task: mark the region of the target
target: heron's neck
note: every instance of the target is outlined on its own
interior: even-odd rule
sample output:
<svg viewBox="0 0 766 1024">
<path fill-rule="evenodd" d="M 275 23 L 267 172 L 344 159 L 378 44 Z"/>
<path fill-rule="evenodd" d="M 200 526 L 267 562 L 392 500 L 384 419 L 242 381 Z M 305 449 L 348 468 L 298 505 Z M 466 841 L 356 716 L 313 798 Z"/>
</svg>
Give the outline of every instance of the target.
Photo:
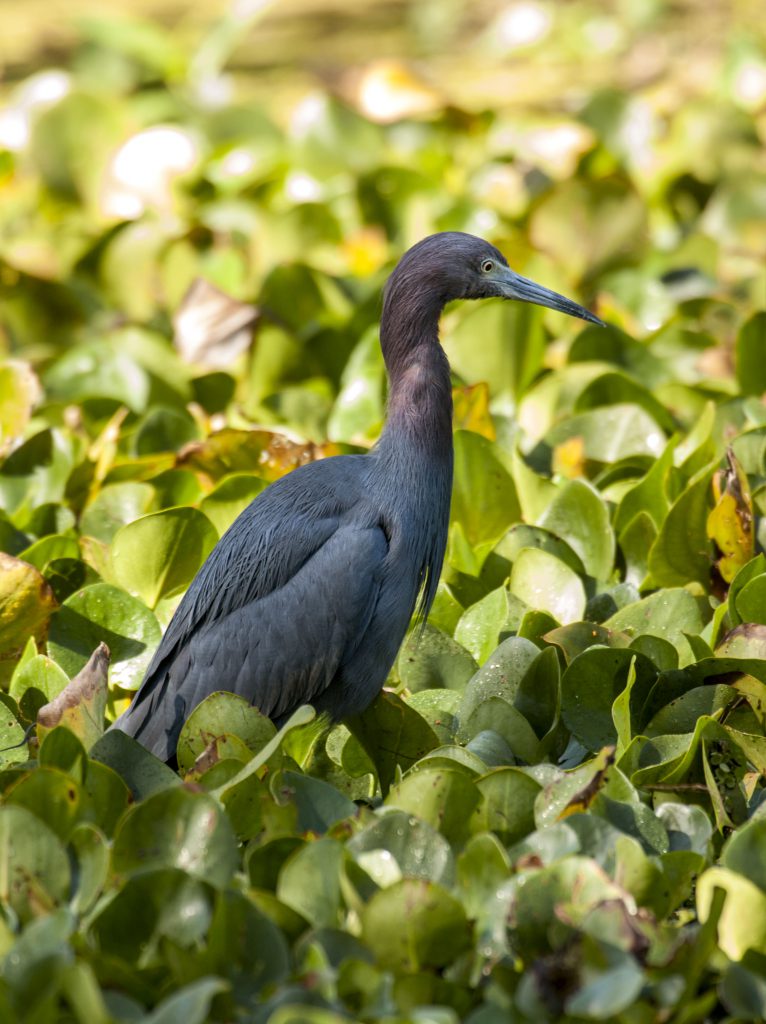
<svg viewBox="0 0 766 1024">
<path fill-rule="evenodd" d="M 389 392 L 386 424 L 380 444 L 412 457 L 423 452 L 430 460 L 439 457 L 451 466 L 452 456 L 452 395 L 448 360 L 439 342 L 438 325 L 440 305 L 403 319 L 392 316 L 390 310 L 385 309 L 381 323 L 381 345 L 389 376 Z"/>
</svg>

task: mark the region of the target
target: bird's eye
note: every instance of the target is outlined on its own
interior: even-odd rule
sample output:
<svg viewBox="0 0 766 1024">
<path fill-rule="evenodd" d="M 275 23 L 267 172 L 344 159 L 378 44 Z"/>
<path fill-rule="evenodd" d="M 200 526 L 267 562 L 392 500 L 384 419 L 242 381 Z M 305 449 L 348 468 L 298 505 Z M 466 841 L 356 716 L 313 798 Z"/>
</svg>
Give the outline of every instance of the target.
<svg viewBox="0 0 766 1024">
<path fill-rule="evenodd" d="M 481 268 L 482 272 L 486 274 L 490 273 L 494 268 L 494 263 L 491 259 L 487 259 L 482 261 Z"/>
</svg>

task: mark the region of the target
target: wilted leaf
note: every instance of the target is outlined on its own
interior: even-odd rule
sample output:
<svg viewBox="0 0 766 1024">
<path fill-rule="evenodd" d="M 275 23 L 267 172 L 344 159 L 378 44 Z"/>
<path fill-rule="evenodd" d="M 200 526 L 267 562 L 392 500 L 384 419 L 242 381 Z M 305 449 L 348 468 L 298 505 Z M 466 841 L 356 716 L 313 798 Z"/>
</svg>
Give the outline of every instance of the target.
<svg viewBox="0 0 766 1024">
<path fill-rule="evenodd" d="M 37 713 L 37 739 L 42 740 L 50 731 L 60 725 L 65 725 L 81 740 L 86 750 L 90 749 L 103 733 L 108 691 L 107 682 L 107 672 L 110 654 L 106 644 L 101 643 L 81 670 L 53 700 L 39 709 Z"/>
</svg>

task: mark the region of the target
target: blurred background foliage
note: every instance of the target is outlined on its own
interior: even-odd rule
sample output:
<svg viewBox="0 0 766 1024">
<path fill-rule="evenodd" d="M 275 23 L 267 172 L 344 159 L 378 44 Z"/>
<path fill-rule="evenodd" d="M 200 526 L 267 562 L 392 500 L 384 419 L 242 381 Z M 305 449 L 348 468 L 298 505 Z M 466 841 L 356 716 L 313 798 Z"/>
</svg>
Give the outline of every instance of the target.
<svg viewBox="0 0 766 1024">
<path fill-rule="evenodd" d="M 762 877 L 766 607 L 766 33 L 760 2 L 463 0 L 108 4 L 0 3 L 0 704 L 0 879 L 7 910 L 0 922 L 0 1018 L 9 1020 L 296 1021 L 520 1021 L 765 1019 L 766 883 Z M 104 641 L 110 647 L 108 716 L 125 707 L 180 597 L 219 535 L 268 482 L 309 459 L 370 447 L 384 422 L 385 376 L 377 335 L 381 287 L 401 251 L 430 231 L 468 230 L 493 240 L 519 272 L 588 303 L 611 325 L 602 331 L 542 310 L 497 302 L 448 308 L 441 333 L 454 370 L 456 477 L 447 562 L 427 633 L 406 647 L 389 681 L 406 700 L 388 694 L 372 710 L 364 744 L 339 727 L 322 739 L 274 738 L 270 724 L 230 702 L 208 706 L 186 730 L 179 768 L 204 794 L 136 749 L 97 746 L 102 712 L 72 712 L 77 741 L 38 719 Z M 271 954 L 256 968 L 232 937 L 240 929 Z M 258 799 L 227 785 L 247 763 Z M 215 823 L 201 844 L 197 820 Z M 36 723 L 40 750 L 23 738 Z"/>
</svg>

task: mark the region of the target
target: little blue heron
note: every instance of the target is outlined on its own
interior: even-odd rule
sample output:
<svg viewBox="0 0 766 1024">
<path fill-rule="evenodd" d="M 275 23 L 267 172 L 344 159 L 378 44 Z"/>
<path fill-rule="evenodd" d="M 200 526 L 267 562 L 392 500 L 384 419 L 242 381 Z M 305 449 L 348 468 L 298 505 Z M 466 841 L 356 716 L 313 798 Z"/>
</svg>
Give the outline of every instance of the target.
<svg viewBox="0 0 766 1024">
<path fill-rule="evenodd" d="M 306 702 L 336 721 L 365 709 L 382 688 L 417 605 L 425 618 L 434 599 L 446 546 L 453 468 L 452 407 L 449 363 L 439 343 L 438 322 L 443 307 L 449 300 L 499 297 L 537 304 L 598 324 L 602 322 L 584 307 L 513 272 L 497 248 L 467 233 L 445 232 L 429 236 L 407 251 L 391 274 L 384 293 L 380 341 L 389 379 L 387 419 L 381 438 L 369 454 L 339 456 L 304 465 L 268 486 L 240 515 L 204 562 L 176 611 L 132 703 L 116 725 L 165 761 L 174 755 L 181 726 L 194 708 L 214 690 L 238 693 L 278 723 Z"/>
</svg>

